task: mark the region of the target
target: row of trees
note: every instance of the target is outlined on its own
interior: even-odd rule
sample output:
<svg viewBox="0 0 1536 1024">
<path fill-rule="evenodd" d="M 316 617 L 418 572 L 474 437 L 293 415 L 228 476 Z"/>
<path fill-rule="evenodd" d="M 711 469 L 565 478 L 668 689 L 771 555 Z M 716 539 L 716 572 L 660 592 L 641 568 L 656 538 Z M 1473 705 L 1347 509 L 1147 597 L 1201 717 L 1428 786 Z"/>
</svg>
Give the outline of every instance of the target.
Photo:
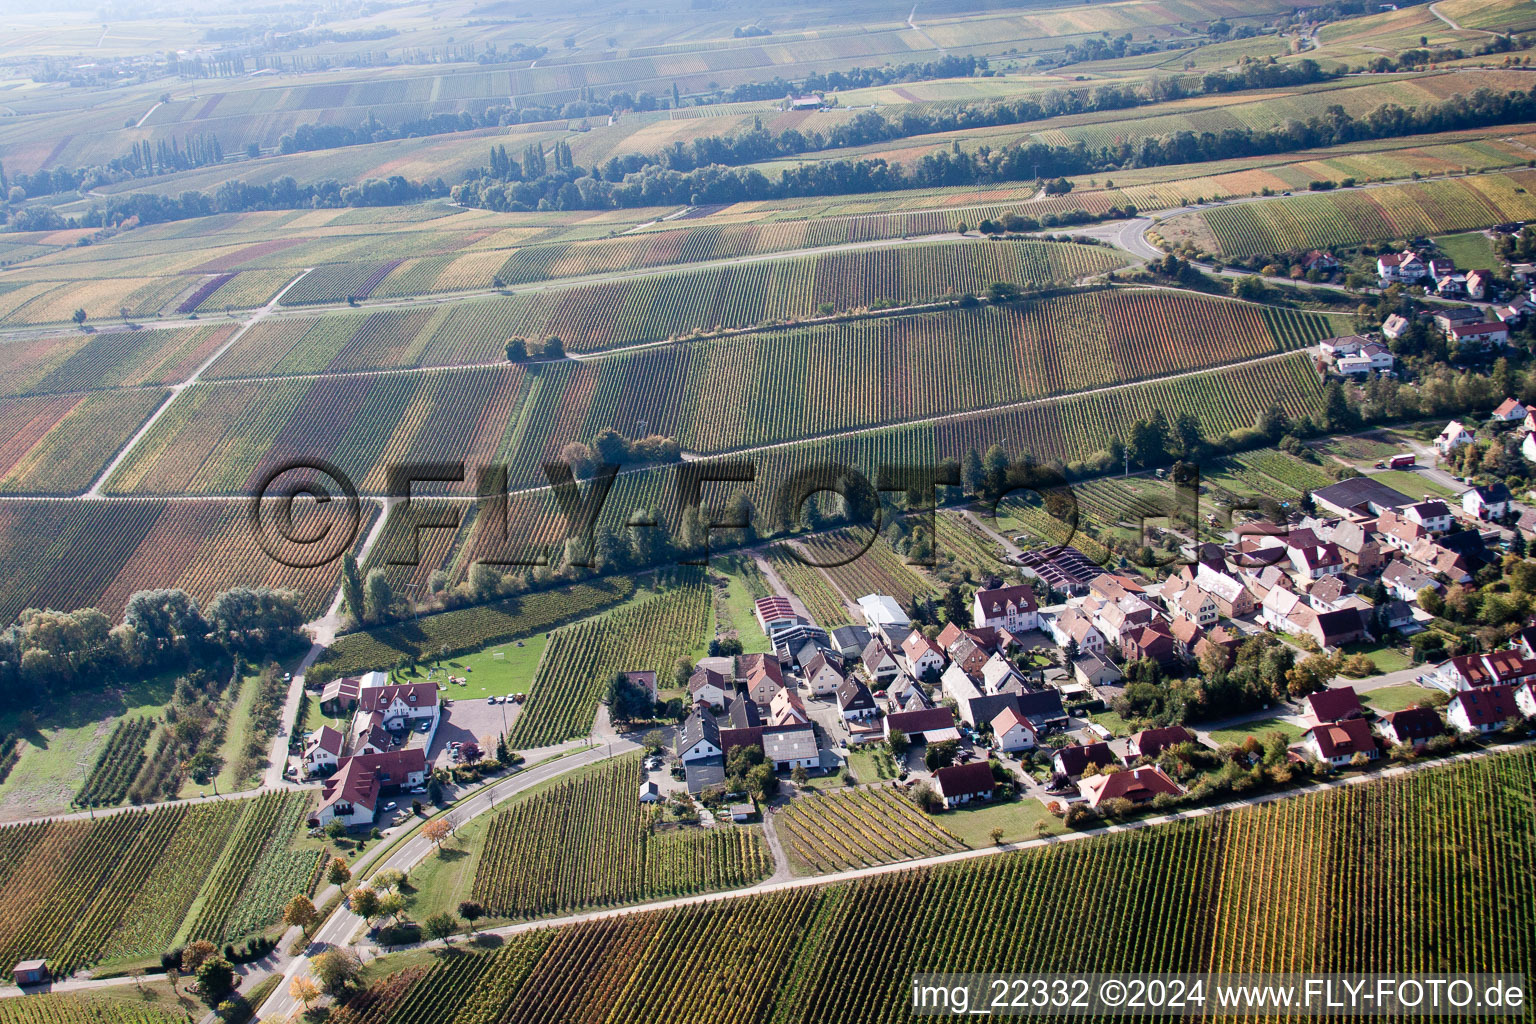
<svg viewBox="0 0 1536 1024">
<path fill-rule="evenodd" d="M 282 651 L 300 638 L 304 617 L 296 592 L 261 588 L 235 588 L 217 595 L 203 610 L 187 592 L 176 589 L 142 591 L 130 596 L 122 623 L 116 626 L 97 608 L 84 608 L 68 612 L 27 608 L 16 622 L 0 633 L 0 691 L 20 708 L 102 686 L 102 678 L 171 669 L 196 663 L 213 649 L 253 656 Z"/>
<path fill-rule="evenodd" d="M 1020 123 L 1049 115 L 1036 99 L 966 108 L 976 112 L 970 118 L 949 110 L 933 114 L 907 113 L 898 121 L 864 113 L 822 138 L 756 132 L 677 143 L 658 154 L 615 158 L 592 170 L 574 167 L 530 180 L 503 183 L 486 175 L 452 188 L 455 201 L 493 209 L 602 209 L 678 203 L 717 203 L 1029 180 L 1288 152 L 1351 142 L 1525 121 L 1536 117 L 1536 97 L 1523 89 L 1502 93 L 1482 88 L 1470 96 L 1458 96 L 1419 109 L 1386 104 L 1358 118 L 1333 104 L 1321 115 L 1268 128 L 1230 128 L 1215 132 L 1182 131 L 1091 148 L 1085 144 L 1051 145 L 1034 140 L 996 150 L 961 151 L 958 145 L 927 155 L 910 166 L 892 165 L 883 159 L 829 160 L 785 169 L 774 179 L 753 167 L 733 166 L 834 144 L 852 145 L 994 123 Z M 1117 86 L 1102 86 L 1081 106 L 1096 109 L 1101 91 L 1136 92 Z M 1126 104 L 1106 93 L 1102 101 L 1110 108 Z"/>
</svg>

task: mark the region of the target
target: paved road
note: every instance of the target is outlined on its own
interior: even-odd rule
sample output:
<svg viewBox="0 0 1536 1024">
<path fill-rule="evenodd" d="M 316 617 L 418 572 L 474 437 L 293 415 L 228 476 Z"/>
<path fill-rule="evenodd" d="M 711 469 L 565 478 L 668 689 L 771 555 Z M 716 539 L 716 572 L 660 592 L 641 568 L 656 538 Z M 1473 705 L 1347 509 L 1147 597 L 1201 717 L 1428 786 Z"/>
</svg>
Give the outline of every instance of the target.
<svg viewBox="0 0 1536 1024">
<path fill-rule="evenodd" d="M 595 763 L 641 749 L 635 741 L 619 738 L 605 744 L 536 765 L 514 774 L 455 806 L 452 812 L 459 826 L 478 815 L 486 813 L 519 792 Z M 308 975 L 310 957 L 331 946 L 346 945 L 365 923 L 342 905 L 316 931 L 304 954 L 286 961 L 278 989 L 261 1008 L 258 1019 L 285 1019 L 300 1005 L 288 995 L 289 984 L 294 977 Z M 408 872 L 433 852 L 432 843 L 419 833 L 392 849 L 375 870 L 393 869 Z M 329 887 L 315 898 L 318 906 L 336 894 L 335 887 Z"/>
<path fill-rule="evenodd" d="M 86 497 L 102 497 L 101 488 L 136 446 L 183 391 L 197 382 L 201 375 L 253 327 L 271 314 L 284 294 L 314 269 L 306 267 L 254 314 L 184 380 L 170 386 L 165 400 L 144 422 L 139 429 L 102 471 L 86 492 Z"/>
<path fill-rule="evenodd" d="M 1013 851 L 1046 847 L 1085 840 L 1110 833 L 1137 830 L 1302 796 L 1332 788 L 1362 784 L 1517 749 L 1536 741 L 1527 740 L 1454 755 L 1449 758 L 1419 761 L 1367 773 L 1336 778 L 1300 788 L 1267 793 L 1213 805 L 1062 835 L 970 850 L 890 864 L 760 883 L 749 888 L 720 891 L 631 906 L 596 910 L 551 918 L 546 918 L 485 930 L 482 934 L 510 936 L 527 931 L 709 903 L 795 889 L 857 880 L 916 869 L 961 862 Z M 263 1009 L 264 1018 L 274 1005 L 270 1001 Z"/>
</svg>

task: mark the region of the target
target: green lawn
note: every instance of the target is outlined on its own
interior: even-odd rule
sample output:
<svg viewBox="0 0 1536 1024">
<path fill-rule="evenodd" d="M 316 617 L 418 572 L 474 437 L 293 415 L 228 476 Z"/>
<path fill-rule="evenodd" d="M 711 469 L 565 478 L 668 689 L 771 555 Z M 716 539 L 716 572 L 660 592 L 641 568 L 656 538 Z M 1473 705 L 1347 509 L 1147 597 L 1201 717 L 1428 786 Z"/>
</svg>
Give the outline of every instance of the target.
<svg viewBox="0 0 1536 1024">
<path fill-rule="evenodd" d="M 874 748 L 855 747 L 850 750 L 848 763 L 859 783 L 866 784 L 896 778 L 899 773 L 888 749 L 882 745 Z"/>
<path fill-rule="evenodd" d="M 174 691 L 174 681 L 180 673 L 173 672 L 129 683 L 124 689 L 81 693 L 60 702 L 57 711 L 37 721 L 36 728 L 23 732 L 21 756 L 0 788 L 0 820 L 36 817 L 68 811 L 72 800 L 120 717 L 161 716 Z M 23 713 L 12 710 L 0 715 L 0 731 L 19 730 Z"/>
<path fill-rule="evenodd" d="M 1439 692 L 1416 684 L 1402 684 L 1393 686 L 1383 687 L 1360 694 L 1361 701 L 1380 713 L 1393 712 L 1427 702 Z"/>
<path fill-rule="evenodd" d="M 449 699 L 472 699 L 528 692 L 536 669 L 547 642 L 547 634 L 541 633 L 534 636 L 491 646 L 471 654 L 457 656 L 442 662 L 434 670 L 432 663 L 392 674 L 396 678 L 403 681 L 422 681 L 430 678 L 448 687 L 443 696 Z M 466 681 L 462 684 L 447 682 L 449 675 Z"/>
<path fill-rule="evenodd" d="M 1395 646 L 1379 644 L 1352 644 L 1343 646 L 1342 651 L 1347 655 L 1366 654 L 1375 666 L 1378 673 L 1386 673 L 1398 671 L 1411 667 L 1412 663 L 1411 658 Z"/>
<path fill-rule="evenodd" d="M 1282 732 L 1290 743 L 1300 739 L 1304 732 L 1302 728 L 1279 717 L 1272 717 L 1255 721 L 1236 728 L 1213 731 L 1210 735 L 1212 739 L 1220 744 L 1230 743 L 1241 744 L 1250 735 L 1262 741 L 1265 735 L 1272 732 Z"/>
<path fill-rule="evenodd" d="M 1464 272 L 1476 269 L 1495 271 L 1502 269 L 1502 263 L 1495 254 L 1488 238 L 1480 232 L 1465 232 L 1431 239 L 1440 247 L 1443 254 L 1453 260 L 1458 270 Z"/>
<path fill-rule="evenodd" d="M 1091 715 L 1090 721 L 1107 729 L 1116 737 L 1128 737 L 1132 731 L 1127 723 L 1117 712 L 1107 711 Z"/>
<path fill-rule="evenodd" d="M 1054 816 L 1035 798 L 1026 798 L 1021 800 L 967 807 L 944 812 L 934 816 L 934 822 L 953 833 L 970 846 L 980 849 L 994 844 L 989 832 L 995 827 L 1003 829 L 1003 842 L 1015 842 L 1033 839 L 1039 837 L 1038 824 L 1043 822 L 1047 827 L 1047 834 L 1061 834 L 1067 831 L 1061 820 Z"/>
<path fill-rule="evenodd" d="M 1452 497 L 1453 492 L 1419 474 L 1404 470 L 1386 470 L 1372 474 L 1374 479 L 1402 493 L 1418 499 Z"/>
<path fill-rule="evenodd" d="M 754 598 L 747 580 L 738 572 L 727 572 L 723 568 L 714 570 L 724 576 L 727 582 L 725 602 L 731 628 L 735 629 L 744 653 L 768 653 L 772 649 L 770 641 L 758 626 L 754 612 Z"/>
</svg>

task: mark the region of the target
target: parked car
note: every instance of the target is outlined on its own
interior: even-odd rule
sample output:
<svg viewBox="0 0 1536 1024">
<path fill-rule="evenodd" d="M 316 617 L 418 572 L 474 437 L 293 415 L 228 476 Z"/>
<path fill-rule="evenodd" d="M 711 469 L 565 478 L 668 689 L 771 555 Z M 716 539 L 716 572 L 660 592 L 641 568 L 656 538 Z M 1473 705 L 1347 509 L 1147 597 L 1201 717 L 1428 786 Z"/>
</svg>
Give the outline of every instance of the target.
<svg viewBox="0 0 1536 1024">
<path fill-rule="evenodd" d="M 492 697 L 487 697 L 486 702 L 489 705 L 493 705 L 496 703 L 496 699 L 493 695 Z"/>
<path fill-rule="evenodd" d="M 428 791 L 428 787 L 424 785 L 421 785 L 411 788 L 408 792 L 413 795 L 417 795 L 426 794 Z"/>
<path fill-rule="evenodd" d="M 392 801 L 385 804 L 384 810 L 387 812 L 395 810 L 397 807 L 397 803 Z"/>
<path fill-rule="evenodd" d="M 419 731 L 423 733 L 430 733 L 431 725 L 430 721 L 422 721 Z"/>
</svg>

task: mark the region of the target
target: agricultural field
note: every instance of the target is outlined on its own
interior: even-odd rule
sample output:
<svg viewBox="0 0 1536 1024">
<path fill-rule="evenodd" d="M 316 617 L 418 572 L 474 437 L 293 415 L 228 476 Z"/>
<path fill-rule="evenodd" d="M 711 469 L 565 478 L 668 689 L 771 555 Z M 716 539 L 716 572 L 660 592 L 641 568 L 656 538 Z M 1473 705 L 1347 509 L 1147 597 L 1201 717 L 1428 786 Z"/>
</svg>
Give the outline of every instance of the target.
<svg viewBox="0 0 1536 1024">
<path fill-rule="evenodd" d="M 66 609 L 95 606 L 116 619 L 133 592 L 168 587 L 183 588 L 204 604 L 218 593 L 237 585 L 288 588 L 300 593 L 306 614 L 318 614 L 335 591 L 339 567 L 334 563 L 310 569 L 291 569 L 277 562 L 261 547 L 250 528 L 249 501 L 0 501 L 0 618 L 9 621 L 27 607 Z M 308 528 L 320 528 L 337 510 L 333 507 L 310 514 L 299 510 Z M 360 508 L 360 538 L 365 535 L 378 511 L 373 505 Z M 296 560 L 291 548 L 279 543 L 273 548 Z"/>
<path fill-rule="evenodd" d="M 605 764 L 513 802 L 490 819 L 474 874 L 470 895 L 498 918 L 526 918 L 591 906 L 609 906 L 751 884 L 771 872 L 771 860 L 758 827 L 719 825 L 710 829 L 696 826 L 658 827 L 647 808 L 634 799 L 645 776 L 638 754 Z"/>
<path fill-rule="evenodd" d="M 797 542 L 807 561 L 820 570 L 852 602 L 869 594 L 885 594 L 893 597 L 905 607 L 915 595 L 931 595 L 935 590 L 933 583 L 923 575 L 918 567 L 910 565 L 879 536 L 870 537 L 864 528 L 814 535 Z"/>
<path fill-rule="evenodd" d="M 910 975 L 964 963 L 998 970 L 1253 971 L 1336 971 L 1364 963 L 1383 970 L 1423 969 L 1477 953 L 1483 971 L 1521 971 L 1534 954 L 1531 930 L 1513 909 L 1523 903 L 1522 876 L 1503 867 L 1529 858 L 1533 821 L 1528 780 L 1536 755 L 1521 751 L 1224 813 L 939 867 L 904 871 L 848 883 L 598 920 L 549 932 L 541 949 L 517 948 L 487 955 L 479 971 L 450 959 L 405 985 L 401 1005 L 418 990 L 434 993 L 439 1020 L 470 1004 L 495 1007 L 499 1020 L 526 1021 L 555 1012 L 571 1020 L 739 1019 L 744 1020 L 907 1019 Z M 1028 920 L 994 913 L 998 904 L 1029 905 L 1048 898 L 1057 912 Z M 1468 920 L 1498 924 L 1499 941 L 1486 944 Z M 1063 888 L 1116 895 L 1116 899 L 1063 900 Z M 1415 825 L 1427 816 L 1444 824 L 1433 834 Z M 699 983 L 699 978 L 731 979 L 729 988 Z M 692 965 L 686 976 L 675 975 L 679 961 Z"/>
<path fill-rule="evenodd" d="M 846 313 L 878 303 L 908 305 L 968 292 L 981 293 L 996 280 L 1036 286 L 1063 284 L 1125 266 L 1125 260 L 1108 247 L 1026 242 L 975 242 L 860 250 L 621 280 L 603 284 L 519 291 L 502 297 L 433 308 L 411 307 L 313 317 L 271 318 L 244 335 L 210 370 L 210 378 L 301 374 L 501 361 L 507 337 L 520 336 L 538 342 L 551 335 L 561 338 L 567 350 L 584 352 L 825 315 Z"/>
<path fill-rule="evenodd" d="M 1282 252 L 1301 247 L 1355 246 L 1367 242 L 1469 231 L 1499 223 L 1536 218 L 1536 200 L 1528 190 L 1536 186 L 1536 172 L 1516 171 L 1273 199 L 1181 214 L 1162 223 L 1158 230 L 1173 243 L 1187 241 L 1222 256 L 1243 257 Z"/>
<path fill-rule="evenodd" d="M 634 581 L 624 577 L 609 577 L 566 586 L 555 590 L 534 592 L 500 601 L 412 619 L 402 623 L 343 635 L 324 652 L 314 671 L 331 677 L 351 675 L 393 667 L 398 661 L 414 659 L 423 661 L 446 652 L 447 657 L 470 652 L 485 646 L 547 631 L 560 624 L 626 601 L 636 591 Z"/>
<path fill-rule="evenodd" d="M 181 935 L 212 938 L 218 944 L 261 931 L 276 921 L 287 898 L 312 888 L 320 846 L 303 840 L 299 829 L 309 804 L 309 794 L 293 792 L 243 800 L 120 813 L 98 818 L 11 826 L 0 829 L 0 905 L 6 908 L 0 931 L 0 949 L 13 960 L 43 955 L 57 974 L 98 963 L 127 963 L 155 959 Z"/>
<path fill-rule="evenodd" d="M 253 494 L 263 476 L 297 459 L 326 458 L 348 475 L 361 493 L 387 493 L 386 471 L 391 465 L 462 460 L 469 464 L 492 464 L 505 453 L 508 435 L 528 382 L 521 368 L 505 366 L 470 370 L 197 385 L 182 392 L 112 475 L 105 488 L 112 493 L 163 494 Z"/>
<path fill-rule="evenodd" d="M 775 814 L 775 826 L 795 863 L 808 871 L 824 872 L 884 863 L 888 861 L 931 856 L 967 848 L 965 844 L 922 811 L 905 794 L 886 785 L 832 791 L 825 795 L 803 795 Z"/>
<path fill-rule="evenodd" d="M 7 395 L 52 395 L 112 388 L 131 388 L 182 381 L 229 339 L 236 327 L 229 325 L 210 325 L 197 327 L 151 328 L 135 331 L 58 334 L 0 341 L 0 391 Z"/>
<path fill-rule="evenodd" d="M 8 399 L 0 399 L 0 493 L 57 495 L 84 492 L 153 412 L 170 394 L 157 388 L 123 391 Z"/>
<path fill-rule="evenodd" d="M 561 628 L 551 634 L 526 704 L 519 711 L 508 742 L 516 748 L 540 747 L 556 744 L 588 733 L 609 681 L 617 671 L 653 669 L 661 679 L 670 676 L 678 657 L 696 657 L 706 645 L 710 613 L 709 595 L 700 582 L 689 579 L 660 589 L 656 594 L 641 594 L 629 604 L 594 618 Z"/>
</svg>

